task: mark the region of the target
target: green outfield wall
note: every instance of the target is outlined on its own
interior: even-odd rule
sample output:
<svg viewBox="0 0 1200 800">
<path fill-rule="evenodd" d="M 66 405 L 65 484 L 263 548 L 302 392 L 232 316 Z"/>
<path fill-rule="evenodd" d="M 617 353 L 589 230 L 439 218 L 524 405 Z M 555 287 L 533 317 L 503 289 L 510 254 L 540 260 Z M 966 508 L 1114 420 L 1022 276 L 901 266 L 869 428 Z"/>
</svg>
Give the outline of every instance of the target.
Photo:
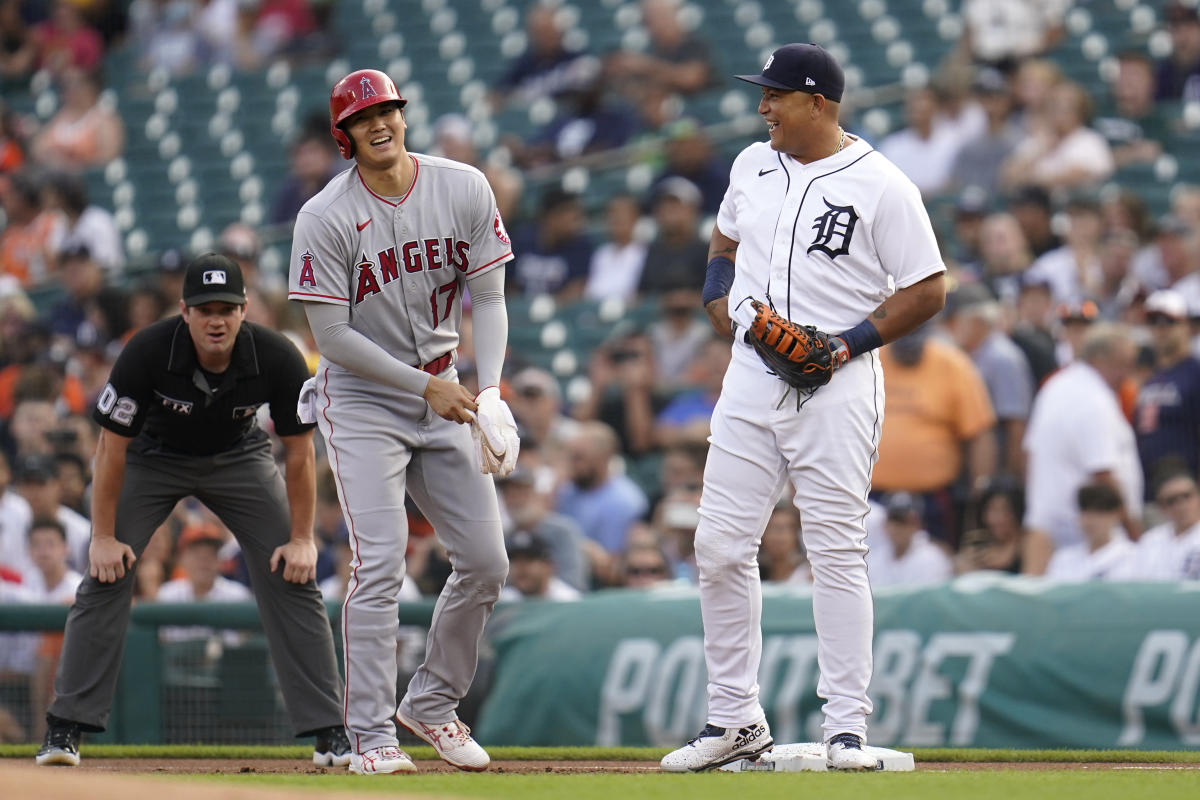
<svg viewBox="0 0 1200 800">
<path fill-rule="evenodd" d="M 919 747 L 1130 748 L 1152 750 L 1200 749 L 1200 583 L 1058 585 L 1034 579 L 979 574 L 934 588 L 877 592 L 870 740 L 875 744 Z M 672 587 L 648 592 L 605 591 L 572 603 L 525 603 L 498 607 L 489 630 L 489 647 L 474 690 L 484 697 L 474 724 L 481 741 L 497 745 L 675 745 L 694 734 L 705 722 L 705 671 L 698 596 L 693 588 Z M 109 731 L 98 740 L 117 742 L 205 741 L 208 729 L 258 742 L 287 741 L 288 732 L 253 605 L 142 605 L 134 609 L 118 696 Z M 777 742 L 817 740 L 821 718 L 810 594 L 768 588 L 764 600 L 764 649 L 759 688 Z M 62 630 L 65 608 L 0 606 L 0 631 Z M 163 642 L 157 633 L 163 625 L 203 625 L 246 632 L 242 640 L 198 646 Z M 432 603 L 401 606 L 402 623 L 428 624 Z M 329 607 L 336 626 L 338 607 Z"/>
</svg>

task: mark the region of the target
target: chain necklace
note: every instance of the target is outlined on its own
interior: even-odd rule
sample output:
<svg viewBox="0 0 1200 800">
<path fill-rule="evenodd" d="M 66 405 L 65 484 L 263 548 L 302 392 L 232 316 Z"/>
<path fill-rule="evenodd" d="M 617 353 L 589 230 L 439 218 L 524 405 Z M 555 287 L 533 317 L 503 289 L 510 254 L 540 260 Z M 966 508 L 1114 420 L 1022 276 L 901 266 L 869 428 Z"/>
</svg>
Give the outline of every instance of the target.
<svg viewBox="0 0 1200 800">
<path fill-rule="evenodd" d="M 839 125 L 839 131 L 840 135 L 839 144 L 837 148 L 832 155 L 836 155 L 843 149 L 845 142 L 845 132 L 843 128 Z"/>
</svg>

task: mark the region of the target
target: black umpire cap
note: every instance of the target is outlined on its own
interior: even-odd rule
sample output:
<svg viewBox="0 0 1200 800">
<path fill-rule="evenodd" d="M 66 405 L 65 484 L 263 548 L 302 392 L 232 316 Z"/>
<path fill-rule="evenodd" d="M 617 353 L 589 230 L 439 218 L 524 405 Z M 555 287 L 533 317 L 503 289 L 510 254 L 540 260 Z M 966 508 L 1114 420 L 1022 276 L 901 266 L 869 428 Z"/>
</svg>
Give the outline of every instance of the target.
<svg viewBox="0 0 1200 800">
<path fill-rule="evenodd" d="M 247 302 L 244 282 L 241 269 L 236 262 L 227 256 L 215 253 L 206 253 L 193 260 L 186 269 L 182 293 L 185 304 L 190 307 L 210 302 L 224 302 L 242 306 Z"/>
<path fill-rule="evenodd" d="M 740 80 L 777 89 L 801 91 L 812 94 L 820 94 L 831 101 L 840 102 L 843 95 L 845 81 L 843 71 L 831 54 L 818 45 L 809 43 L 792 43 L 776 49 L 768 59 L 760 75 L 735 75 Z"/>
</svg>

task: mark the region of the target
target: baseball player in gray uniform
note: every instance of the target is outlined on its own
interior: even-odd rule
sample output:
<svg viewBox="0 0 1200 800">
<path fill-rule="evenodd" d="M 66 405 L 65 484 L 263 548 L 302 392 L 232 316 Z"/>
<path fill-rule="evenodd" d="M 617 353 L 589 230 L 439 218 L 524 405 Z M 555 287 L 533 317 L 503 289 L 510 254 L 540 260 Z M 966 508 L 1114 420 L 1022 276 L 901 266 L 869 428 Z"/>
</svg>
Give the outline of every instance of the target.
<svg viewBox="0 0 1200 800">
<path fill-rule="evenodd" d="M 302 302 L 322 356 L 314 381 L 300 397 L 301 417 L 314 416 L 325 439 L 352 547 L 351 574 L 342 616 L 346 672 L 345 722 L 351 743 L 351 772 L 370 774 L 416 771 L 411 759 L 398 747 L 396 720 L 432 746 L 445 761 L 464 770 L 486 770 L 490 759 L 455 713 L 473 678 L 484 625 L 504 583 L 508 568 L 493 477 L 510 473 L 519 447 L 513 418 L 498 389 L 507 337 L 503 265 L 514 256 L 493 195 L 481 172 L 469 165 L 406 151 L 404 100 L 385 73 L 359 69 L 336 83 L 330 95 L 331 131 L 344 157 L 356 161 L 303 206 L 296 221 L 290 265 L 289 298 Z M 406 491 L 430 520 L 454 567 L 434 610 L 425 658 L 397 709 L 395 650 L 398 592 L 405 577 Z M 475 397 L 458 383 L 455 362 L 464 293 L 469 289 L 472 301 L 480 393 Z"/>
<path fill-rule="evenodd" d="M 826 699 L 823 730 L 830 769 L 872 769 L 877 763 L 862 747 L 871 706 L 866 692 L 871 679 L 873 610 L 867 575 L 864 519 L 884 407 L 883 378 L 876 348 L 916 328 L 944 305 L 944 266 L 919 193 L 913 183 L 865 141 L 844 132 L 837 119 L 845 81 L 841 68 L 825 50 L 812 44 L 789 44 L 772 53 L 760 74 L 737 76 L 762 87 L 758 111 L 768 125 L 769 141 L 752 144 L 737 157 L 711 239 L 704 302 L 717 331 L 734 334 L 733 355 L 714 414 L 695 542 L 708 677 L 708 724 L 687 744 L 662 759 L 666 771 L 699 771 L 767 751 L 773 743 L 758 695 L 762 598 L 756 555 L 765 525 L 785 480 L 792 483 L 814 578 L 813 609 L 818 642 L 819 695 Z M 750 298 L 761 301 L 791 322 L 813 325 L 827 334 L 834 370 L 827 383 L 790 402 L 794 390 L 766 366 L 746 337 L 755 313 Z"/>
</svg>

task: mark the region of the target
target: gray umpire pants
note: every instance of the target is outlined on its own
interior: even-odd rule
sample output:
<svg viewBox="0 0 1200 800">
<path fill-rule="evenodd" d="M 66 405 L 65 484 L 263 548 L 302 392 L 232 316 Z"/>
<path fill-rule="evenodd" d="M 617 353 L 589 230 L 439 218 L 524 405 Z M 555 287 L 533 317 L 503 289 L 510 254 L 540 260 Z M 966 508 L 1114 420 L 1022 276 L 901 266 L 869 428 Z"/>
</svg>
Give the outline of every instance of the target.
<svg viewBox="0 0 1200 800">
<path fill-rule="evenodd" d="M 116 539 L 130 546 L 139 559 L 155 530 L 163 523 L 179 500 L 192 495 L 213 511 L 238 539 L 245 559 L 273 663 L 296 736 L 342 724 L 342 695 L 330 625 L 318 588 L 313 580 L 304 585 L 284 581 L 281 570 L 272 574 L 269 563 L 274 549 L 290 540 L 290 515 L 284 481 L 273 459 L 266 436 L 260 432 L 235 450 L 211 456 L 173 454 L 138 439 L 130 444 L 122 490 L 116 513 Z M 78 590 L 66 624 L 64 644 L 55 681 L 55 698 L 48 711 L 53 716 L 78 723 L 85 730 L 105 730 L 113 701 L 131 609 L 135 567 L 114 583 L 102 583 L 87 575 Z"/>
</svg>

